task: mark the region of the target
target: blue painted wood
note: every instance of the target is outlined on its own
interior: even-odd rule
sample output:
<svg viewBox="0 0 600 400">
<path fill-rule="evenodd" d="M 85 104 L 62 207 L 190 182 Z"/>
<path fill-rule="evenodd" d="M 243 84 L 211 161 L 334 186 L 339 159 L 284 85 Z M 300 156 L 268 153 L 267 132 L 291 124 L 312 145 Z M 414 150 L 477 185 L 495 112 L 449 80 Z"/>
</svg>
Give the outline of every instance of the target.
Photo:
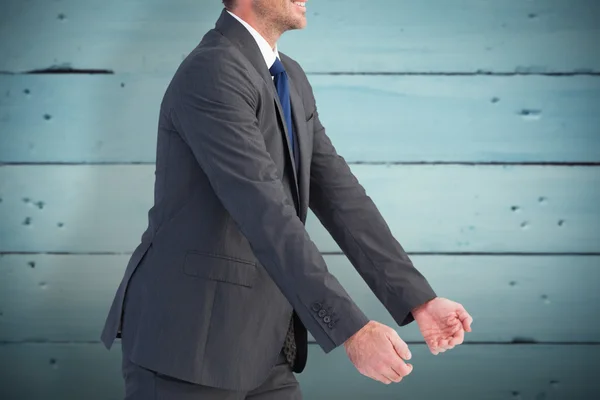
<svg viewBox="0 0 600 400">
<path fill-rule="evenodd" d="M 289 32 L 280 40 L 281 50 L 297 58 L 309 72 L 471 72 L 484 71 L 507 72 L 555 72 L 600 71 L 600 52 L 596 38 L 600 36 L 600 4 L 594 0 L 548 0 L 541 2 L 515 0 L 493 1 L 469 0 L 425 0 L 421 1 L 399 0 L 330 0 L 308 2 L 308 27 L 303 32 Z M 0 35 L 12 39 L 0 41 L 0 71 L 17 72 L 54 66 L 144 72 L 173 72 L 182 58 L 191 51 L 208 29 L 212 27 L 221 9 L 221 1 L 173 0 L 132 0 L 125 2 L 114 0 L 65 0 L 58 2 L 39 0 L 5 0 L 0 18 Z"/>
<path fill-rule="evenodd" d="M 343 348 L 337 348 L 328 356 L 314 346 L 309 349 L 309 359 L 306 371 L 297 376 L 307 399 L 387 400 L 391 399 L 414 400 L 465 399 L 490 400 L 525 399 L 569 399 L 590 400 L 600 394 L 600 383 L 595 377 L 600 366 L 597 356 L 600 352 L 600 346 L 562 346 L 542 345 L 538 346 L 512 345 L 462 346 L 437 356 L 432 356 L 424 346 L 411 345 L 413 372 L 397 384 L 384 385 L 361 375 L 349 361 Z"/>
<path fill-rule="evenodd" d="M 600 46 L 600 3 L 592 0 L 501 1 L 461 0 L 386 1 L 330 0 L 309 2 L 309 27 L 304 32 L 289 32 L 279 41 L 280 49 L 298 59 L 310 74 L 323 120 L 340 153 L 350 162 L 600 162 Z M 97 343 L 100 327 L 128 258 L 146 225 L 146 213 L 151 204 L 154 166 L 69 166 L 0 166 L 0 252 L 107 252 L 111 255 L 0 255 L 0 399 L 122 399 L 119 349 L 108 352 Z M 59 2 L 5 0 L 0 15 L 0 72 L 16 72 L 47 67 L 109 69 L 118 75 L 63 75 L 41 76 L 0 75 L 0 162 L 154 162 L 157 107 L 174 69 L 213 24 L 221 8 L 220 2 L 141 0 L 63 0 Z M 596 372 L 600 370 L 598 305 L 598 256 L 412 256 L 441 295 L 463 303 L 475 318 L 474 333 L 467 338 L 476 342 L 551 341 L 569 345 L 468 345 L 434 358 L 423 345 L 411 345 L 416 371 L 401 384 L 386 386 L 362 377 L 350 364 L 341 348 L 326 356 L 312 344 L 307 371 L 299 376 L 306 399 L 438 399 L 442 398 L 487 399 L 519 398 L 588 400 L 600 393 Z M 600 252 L 600 175 L 598 167 L 352 166 L 395 234 L 407 250 L 421 252 Z M 371 318 L 396 326 L 343 255 L 325 255 L 331 270 Z M 307 230 L 323 252 L 340 250 L 310 212 Z M 398 330 L 406 340 L 421 340 L 416 324 Z M 338 73 L 401 73 L 397 76 L 334 76 Z M 519 76 L 550 72 L 589 75 L 564 77 Z M 572 345 L 583 340 L 597 345 Z M 490 72 L 512 76 L 482 76 Z"/>
<path fill-rule="evenodd" d="M 296 375 L 306 400 L 362 400 L 366 399 L 381 400 L 397 399 L 410 400 L 465 399 L 490 400 L 524 399 L 571 400 L 592 400 L 600 391 L 600 382 L 596 377 L 600 364 L 600 346 L 588 345 L 563 346 L 559 345 L 464 345 L 437 356 L 430 355 L 424 345 L 411 345 L 413 372 L 400 383 L 385 385 L 361 375 L 349 361 L 342 347 L 336 349 L 326 355 L 315 344 L 309 347 L 308 363 L 304 372 Z M 120 370 L 121 354 L 118 344 L 110 353 L 99 344 L 45 344 L 0 345 L 0 360 L 7 361 L 0 363 L 0 398 L 11 400 L 21 399 L 34 400 L 64 399 L 109 400 L 123 399 L 124 387 Z"/>
<path fill-rule="evenodd" d="M 309 78 L 314 88 L 321 118 L 338 152 L 351 162 L 600 162 L 600 77 L 529 77 L 337 76 L 313 76 Z M 112 76 L 89 76 L 67 75 L 52 76 L 10 75 L 0 76 L 0 87 L 7 88 L 0 100 L 0 162 L 154 162 L 158 113 L 163 94 L 171 77 L 166 74 L 121 74 Z"/>
<path fill-rule="evenodd" d="M 452 299 L 464 305 L 474 319 L 474 331 L 465 337 L 470 342 L 510 342 L 516 341 L 559 342 L 594 342 L 600 340 L 600 321 L 597 317 L 600 294 L 596 287 L 600 279 L 600 256 L 412 256 L 413 263 L 423 273 L 440 296 Z M 128 260 L 128 255 L 15 255 L 0 256 L 0 342 L 92 342 L 97 341 L 113 297 Z M 403 340 L 423 342 L 423 338 L 416 323 L 400 328 L 343 255 L 324 255 L 329 269 L 368 317 L 396 329 Z"/>
<path fill-rule="evenodd" d="M 377 206 L 399 242 L 410 252 L 587 252 L 598 253 L 600 249 L 600 167 L 488 166 L 444 166 L 434 165 L 388 166 L 352 165 L 352 170 Z M 153 201 L 154 165 L 85 165 L 67 166 L 0 166 L 0 235 L 0 252 L 130 252 L 136 247 L 147 224 L 147 212 Z M 339 247 L 311 212 L 307 221 L 307 232 L 322 252 L 339 251 Z"/>
</svg>

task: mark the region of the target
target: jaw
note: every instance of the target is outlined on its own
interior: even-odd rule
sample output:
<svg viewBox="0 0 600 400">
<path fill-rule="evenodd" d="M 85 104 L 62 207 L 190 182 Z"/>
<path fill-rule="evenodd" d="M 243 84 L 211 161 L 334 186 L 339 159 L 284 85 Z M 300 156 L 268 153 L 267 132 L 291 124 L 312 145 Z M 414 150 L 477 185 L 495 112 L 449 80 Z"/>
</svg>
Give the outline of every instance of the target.
<svg viewBox="0 0 600 400">
<path fill-rule="evenodd" d="M 290 0 L 290 18 L 291 22 L 289 29 L 303 29 L 306 25 L 306 1 L 296 1 Z"/>
<path fill-rule="evenodd" d="M 256 25 L 263 29 L 258 29 L 264 37 L 269 37 L 271 41 L 276 42 L 283 33 L 289 30 L 301 29 L 305 27 L 307 23 L 306 18 L 306 1 L 279 0 L 254 0 L 251 4 L 254 13 L 256 17 Z M 299 5 L 295 3 L 300 3 L 305 5 Z"/>
</svg>

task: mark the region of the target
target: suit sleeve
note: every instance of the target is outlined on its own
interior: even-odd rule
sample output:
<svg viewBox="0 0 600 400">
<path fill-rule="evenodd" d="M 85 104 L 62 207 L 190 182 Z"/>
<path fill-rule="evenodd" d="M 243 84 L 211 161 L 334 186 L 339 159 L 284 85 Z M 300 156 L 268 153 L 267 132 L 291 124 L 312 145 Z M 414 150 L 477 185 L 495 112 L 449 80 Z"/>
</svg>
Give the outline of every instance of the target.
<svg viewBox="0 0 600 400">
<path fill-rule="evenodd" d="M 414 317 L 410 311 L 437 296 L 425 278 L 414 266 L 402 247 L 394 237 L 376 206 L 351 171 L 345 160 L 335 150 L 321 123 L 315 105 L 314 114 L 314 135 L 310 182 L 310 208 L 330 234 L 371 289 L 399 325 L 403 326 L 413 321 Z"/>
<path fill-rule="evenodd" d="M 263 136 L 259 129 L 256 112 L 260 100 L 258 91 L 251 83 L 251 78 L 240 62 L 225 54 L 208 53 L 197 55 L 172 84 L 175 97 L 171 113 L 174 126 L 191 149 L 199 164 L 207 176 L 216 194 L 252 247 L 254 254 L 291 304 L 302 321 L 325 353 L 330 352 L 366 324 L 369 320 L 353 301 L 335 277 L 329 273 L 324 260 L 315 244 L 311 240 L 284 190 L 277 168 L 266 148 Z"/>
</svg>

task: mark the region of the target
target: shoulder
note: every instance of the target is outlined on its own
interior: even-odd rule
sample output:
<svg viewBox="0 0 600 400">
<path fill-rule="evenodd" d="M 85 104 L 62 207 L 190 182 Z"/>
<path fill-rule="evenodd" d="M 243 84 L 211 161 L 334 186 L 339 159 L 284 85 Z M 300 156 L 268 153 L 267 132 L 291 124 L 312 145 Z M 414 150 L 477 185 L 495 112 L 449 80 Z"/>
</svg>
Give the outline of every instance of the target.
<svg viewBox="0 0 600 400">
<path fill-rule="evenodd" d="M 197 46 L 182 62 L 176 72 L 176 75 L 186 75 L 187 78 L 194 77 L 201 77 L 205 78 L 209 77 L 213 79 L 225 76 L 232 75 L 235 77 L 243 78 L 244 71 L 247 67 L 244 62 L 245 58 L 239 50 L 225 37 L 215 31 L 210 31 Z"/>
<path fill-rule="evenodd" d="M 219 33 L 207 39 L 210 32 L 202 41 L 180 64 L 166 90 L 164 103 L 169 105 L 173 108 L 184 107 L 196 107 L 213 106 L 217 104 L 231 104 L 256 106 L 260 95 L 248 70 L 247 61 L 238 49 Z"/>
<path fill-rule="evenodd" d="M 232 92 L 242 93 L 254 97 L 253 93 L 255 90 L 253 85 L 248 62 L 236 46 L 216 31 L 209 31 L 197 47 L 193 49 L 176 70 L 169 88 L 180 94 L 197 95 L 224 96 Z"/>
</svg>

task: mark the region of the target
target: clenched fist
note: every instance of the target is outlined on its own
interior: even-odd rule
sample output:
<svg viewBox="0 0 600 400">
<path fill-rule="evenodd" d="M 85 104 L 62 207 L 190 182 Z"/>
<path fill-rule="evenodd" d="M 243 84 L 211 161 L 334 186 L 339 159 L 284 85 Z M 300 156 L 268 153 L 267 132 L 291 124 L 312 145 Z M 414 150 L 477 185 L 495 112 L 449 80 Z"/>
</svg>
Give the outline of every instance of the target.
<svg viewBox="0 0 600 400">
<path fill-rule="evenodd" d="M 461 304 L 441 297 L 437 297 L 414 309 L 412 313 L 427 344 L 432 354 L 436 355 L 453 348 L 458 345 L 463 343 L 465 332 L 471 332 L 471 325 L 474 320 Z"/>
<path fill-rule="evenodd" d="M 394 329 L 375 321 L 370 321 L 365 326 L 344 342 L 345 349 L 350 360 L 360 373 L 375 380 L 388 384 L 392 382 L 400 382 L 404 376 L 408 375 L 412 371 L 413 366 L 404 362 L 403 359 L 408 360 L 411 358 L 411 354 L 406 343 L 402 340 Z"/>
</svg>

